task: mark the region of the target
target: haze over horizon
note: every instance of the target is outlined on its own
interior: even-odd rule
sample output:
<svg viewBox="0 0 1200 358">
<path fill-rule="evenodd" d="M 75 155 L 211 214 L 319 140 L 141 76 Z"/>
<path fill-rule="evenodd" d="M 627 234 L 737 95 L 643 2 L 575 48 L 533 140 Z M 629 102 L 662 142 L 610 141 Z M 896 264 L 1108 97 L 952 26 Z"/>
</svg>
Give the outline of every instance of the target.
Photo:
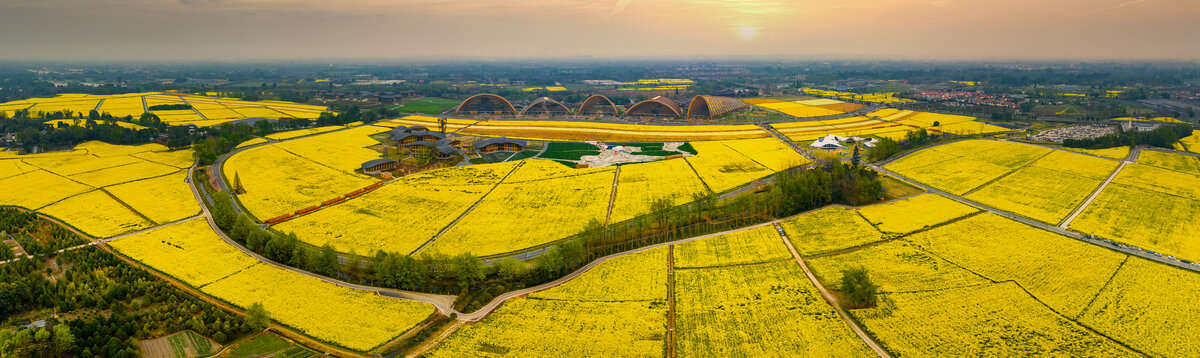
<svg viewBox="0 0 1200 358">
<path fill-rule="evenodd" d="M 0 49 L 0 59 L 9 60 L 324 60 L 328 59 L 531 58 L 647 58 L 662 57 L 943 60 L 1198 60 L 1200 51 L 1193 38 L 1200 30 L 1200 2 L 1185 0 L 871 0 L 867 1 L 685 0 L 536 0 L 532 1 L 402 0 L 321 1 L 317 0 L 0 0 Z"/>
</svg>

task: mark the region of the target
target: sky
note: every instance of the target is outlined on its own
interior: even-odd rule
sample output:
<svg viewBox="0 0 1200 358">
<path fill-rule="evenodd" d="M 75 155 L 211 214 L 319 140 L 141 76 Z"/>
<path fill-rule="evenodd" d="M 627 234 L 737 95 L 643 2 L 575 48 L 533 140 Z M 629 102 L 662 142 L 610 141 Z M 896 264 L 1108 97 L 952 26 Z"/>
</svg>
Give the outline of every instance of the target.
<svg viewBox="0 0 1200 358">
<path fill-rule="evenodd" d="M 0 60 L 143 60 L 234 61 L 245 60 L 599 58 L 732 58 L 949 60 L 1200 60 L 1200 0 L 612 0 L 0 0 Z"/>
</svg>

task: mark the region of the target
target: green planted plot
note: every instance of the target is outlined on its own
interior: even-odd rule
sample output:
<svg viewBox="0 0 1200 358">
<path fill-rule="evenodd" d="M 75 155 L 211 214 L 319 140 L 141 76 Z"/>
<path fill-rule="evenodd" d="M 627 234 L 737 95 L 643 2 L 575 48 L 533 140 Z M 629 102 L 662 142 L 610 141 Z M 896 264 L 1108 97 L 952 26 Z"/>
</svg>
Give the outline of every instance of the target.
<svg viewBox="0 0 1200 358">
<path fill-rule="evenodd" d="M 572 142 L 552 142 L 547 145 L 546 149 L 539 157 L 544 159 L 567 160 L 575 161 L 580 160 L 583 156 L 600 154 L 600 149 L 598 146 L 586 143 Z"/>
<path fill-rule="evenodd" d="M 167 339 L 175 358 L 184 358 L 204 356 L 214 353 L 215 348 L 212 342 L 196 333 L 191 331 L 185 331 L 169 336 Z"/>
<path fill-rule="evenodd" d="M 248 357 L 262 355 L 278 351 L 290 346 L 292 344 L 275 335 L 271 334 L 261 334 L 248 341 L 245 342 L 232 349 L 229 354 L 229 357 L 238 358 Z"/>
<path fill-rule="evenodd" d="M 437 114 L 457 106 L 461 101 L 440 98 L 436 97 L 425 97 L 398 105 L 392 107 L 402 112 L 428 114 Z"/>
</svg>

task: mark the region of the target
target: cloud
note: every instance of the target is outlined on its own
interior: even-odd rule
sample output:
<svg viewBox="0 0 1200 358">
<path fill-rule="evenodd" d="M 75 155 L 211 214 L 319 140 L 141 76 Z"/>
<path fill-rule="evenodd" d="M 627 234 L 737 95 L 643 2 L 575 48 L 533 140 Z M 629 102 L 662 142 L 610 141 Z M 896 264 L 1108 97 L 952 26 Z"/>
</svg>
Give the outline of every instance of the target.
<svg viewBox="0 0 1200 358">
<path fill-rule="evenodd" d="M 607 21 L 616 15 L 622 12 L 633 0 L 617 0 L 614 6 L 612 11 L 609 15 L 605 17 L 605 21 Z"/>
</svg>

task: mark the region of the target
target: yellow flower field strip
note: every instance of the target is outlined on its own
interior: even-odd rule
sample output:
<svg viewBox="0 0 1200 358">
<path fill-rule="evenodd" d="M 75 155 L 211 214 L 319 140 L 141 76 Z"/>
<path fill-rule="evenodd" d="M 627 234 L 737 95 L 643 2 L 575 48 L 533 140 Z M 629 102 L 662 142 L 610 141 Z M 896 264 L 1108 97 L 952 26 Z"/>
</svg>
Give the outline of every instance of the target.
<svg viewBox="0 0 1200 358">
<path fill-rule="evenodd" d="M 222 168 L 225 179 L 233 184 L 235 177 L 239 177 L 246 193 L 238 195 L 239 200 L 249 212 L 261 219 L 271 218 L 309 206 L 369 185 L 374 180 L 330 168 L 308 159 L 302 158 L 271 145 L 252 148 L 230 156 Z"/>
<path fill-rule="evenodd" d="M 0 179 L 0 188 L 14 188 L 18 190 L 0 190 L 0 204 L 19 206 L 27 209 L 34 210 L 80 193 L 94 189 L 89 186 L 73 181 L 61 176 L 42 170 L 36 170 L 2 179 Z"/>
<path fill-rule="evenodd" d="M 767 132 L 761 130 L 738 132 L 651 132 L 621 131 L 575 128 L 542 128 L 510 129 L 506 128 L 473 126 L 458 132 L 460 134 L 497 137 L 504 136 L 511 138 L 531 140 L 560 141 L 583 141 L 592 140 L 612 142 L 655 142 L 678 141 L 713 140 L 756 138 L 770 136 Z"/>
<path fill-rule="evenodd" d="M 677 348 L 679 357 L 722 356 L 764 356 L 784 352 L 802 356 L 825 357 L 835 356 L 868 357 L 870 352 L 823 299 L 793 260 L 774 263 L 713 269 L 679 270 L 675 272 L 675 292 L 677 319 Z"/>
<path fill-rule="evenodd" d="M 1191 328 L 1200 318 L 1200 277 L 1193 272 L 1171 267 L 1132 256 L 1080 317 L 1078 321 L 1151 356 L 1185 356 L 1200 350 L 1200 341 L 1194 339 Z"/>
<path fill-rule="evenodd" d="M 756 162 L 774 171 L 780 171 L 812 162 L 798 153 L 793 149 L 775 137 L 769 137 L 758 139 L 730 140 L 719 142 L 739 153 L 752 159 Z"/>
<path fill-rule="evenodd" d="M 259 263 L 260 262 L 241 252 L 218 237 L 204 218 L 197 218 L 177 225 L 156 229 L 113 241 L 109 244 L 119 252 L 190 285 L 199 288 Z"/>
<path fill-rule="evenodd" d="M 236 148 L 240 148 L 265 143 L 269 141 L 263 138 L 257 138 L 257 137 L 245 141 L 237 145 Z"/>
<path fill-rule="evenodd" d="M 1073 317 L 1080 313 L 1094 294 L 1100 290 L 1124 259 L 1125 255 L 1097 246 L 1045 231 L 989 213 L 985 213 L 903 238 L 916 244 L 926 251 L 994 281 L 1014 280 L 1038 299 L 1062 314 Z"/>
<path fill-rule="evenodd" d="M 183 170 L 179 168 L 141 160 L 128 164 L 72 175 L 68 176 L 73 180 L 95 187 L 103 187 L 128 182 L 145 178 L 156 177 L 178 172 Z"/>
<path fill-rule="evenodd" d="M 583 302 L 518 298 L 510 300 L 480 321 L 464 326 L 426 354 L 432 357 L 476 357 L 501 356 L 554 358 L 559 357 L 654 357 L 663 355 L 665 340 L 667 306 L 665 302 Z"/>
<path fill-rule="evenodd" d="M 434 131 L 438 131 L 440 125 L 437 121 L 431 122 L 416 120 L 410 120 L 406 118 L 395 119 L 388 121 L 375 123 L 374 126 L 379 126 L 393 128 L 401 126 L 422 126 Z M 447 131 L 453 131 L 465 128 L 472 123 L 461 124 L 448 122 L 446 126 Z"/>
<path fill-rule="evenodd" d="M 135 130 L 146 129 L 146 127 L 132 123 L 128 122 L 120 121 L 113 121 L 113 123 L 120 127 L 125 128 L 131 129 Z M 75 119 L 61 119 L 59 120 L 47 121 L 46 124 L 53 126 L 58 127 L 59 123 L 62 123 L 67 125 L 74 126 Z M 86 120 L 80 120 L 79 126 L 82 126 L 86 125 Z M 97 124 L 104 124 L 105 122 L 101 121 Z"/>
<path fill-rule="evenodd" d="M 1112 183 L 1118 183 L 1172 195 L 1182 196 L 1194 200 L 1200 200 L 1200 176 L 1185 173 L 1141 164 L 1131 164 L 1125 166 Z"/>
<path fill-rule="evenodd" d="M 1200 157 L 1152 150 L 1142 150 L 1138 156 L 1137 162 L 1143 164 L 1187 173 L 1196 175 L 1200 175 Z"/>
<path fill-rule="evenodd" d="M 453 254 L 468 252 L 482 256 L 504 253 L 540 245 L 567 237 L 582 231 L 587 222 L 593 219 L 603 222 L 607 213 L 614 176 L 610 171 L 514 184 L 501 183 L 470 212 L 422 251 Z"/>
<path fill-rule="evenodd" d="M 1130 151 L 1130 147 L 1126 146 L 1116 147 L 1104 149 L 1093 149 L 1071 148 L 1064 147 L 1061 149 L 1071 151 L 1095 155 L 1109 158 L 1122 160 L 1128 157 Z"/>
<path fill-rule="evenodd" d="M 150 227 L 154 224 L 147 221 L 114 199 L 102 190 L 94 190 L 81 194 L 75 195 L 53 204 L 39 209 L 38 211 L 54 217 L 75 227 L 92 237 L 105 238 Z"/>
<path fill-rule="evenodd" d="M 1200 153 L 1200 130 L 1193 130 L 1191 135 L 1180 139 L 1180 144 L 1186 147 L 1186 150 L 1193 153 Z"/>
<path fill-rule="evenodd" d="M 3 179 L 22 174 L 37 170 L 40 170 L 36 167 L 25 163 L 19 159 L 0 159 L 0 179 Z"/>
<path fill-rule="evenodd" d="M 887 168 L 917 181 L 954 194 L 961 195 L 984 184 L 1048 154 L 1051 149 L 1030 145 L 984 140 L 966 140 L 947 144 L 922 150 L 906 156 L 888 164 Z"/>
<path fill-rule="evenodd" d="M 39 103 L 28 109 L 32 112 L 55 113 L 53 112 L 69 111 L 74 112 L 76 116 L 86 116 L 90 111 L 95 110 L 100 102 L 99 100 L 83 100 L 79 101 L 60 102 L 44 103 Z"/>
<path fill-rule="evenodd" d="M 355 170 L 360 169 L 363 162 L 380 158 L 382 153 L 365 147 L 380 144 L 368 136 L 385 131 L 379 127 L 369 126 L 361 126 L 318 135 L 290 140 L 270 145 L 326 166 L 340 170 L 350 174 Z"/>
<path fill-rule="evenodd" d="M 880 293 L 930 291 L 964 287 L 989 283 L 990 281 L 923 250 L 915 244 L 902 240 L 897 240 L 838 255 L 828 256 L 807 260 L 809 266 L 828 289 L 841 290 L 841 279 L 843 270 L 860 267 L 867 269 L 872 282 L 878 285 Z"/>
<path fill-rule="evenodd" d="M 1095 179 L 1068 172 L 1046 169 L 1035 165 L 1018 170 L 1010 175 L 988 184 L 966 196 L 966 198 L 1004 211 L 1010 212 L 1049 224 L 1056 225 L 1068 216 L 1079 205 L 1102 183 L 1104 179 Z"/>
<path fill-rule="evenodd" d="M 1071 228 L 1080 232 L 1096 235 L 1149 250 L 1194 261 L 1200 260 L 1200 241 L 1196 240 L 1195 232 L 1200 232 L 1200 221 L 1193 220 L 1200 215 L 1200 206 L 1195 198 L 1188 198 L 1113 182 L 1071 223 Z"/>
<path fill-rule="evenodd" d="M 269 134 L 264 137 L 277 140 L 288 139 L 331 131 L 345 128 L 346 127 L 334 125 L 336 126 L 330 126 L 316 127 L 275 133 Z"/>
<path fill-rule="evenodd" d="M 107 157 L 99 157 L 91 154 L 87 155 L 60 156 L 52 157 L 37 157 L 29 158 L 23 157 L 24 162 L 54 173 L 61 175 L 68 176 L 132 164 L 144 161 L 127 155 L 122 155 Z"/>
<path fill-rule="evenodd" d="M 150 162 L 171 166 L 178 168 L 188 168 L 192 166 L 194 162 L 194 152 L 191 150 L 178 150 L 174 151 L 150 151 L 131 154 L 131 156 Z"/>
<path fill-rule="evenodd" d="M 340 252 L 354 251 L 361 254 L 368 254 L 378 250 L 405 254 L 409 254 L 428 241 L 492 189 L 493 185 L 468 185 L 450 186 L 416 185 L 401 181 L 389 184 L 363 195 L 284 222 L 274 226 L 277 230 L 296 233 L 301 241 L 317 246 L 329 244 Z M 398 223 L 404 223 L 404 230 L 391 230 Z M 380 235 L 385 231 L 391 231 L 386 235 Z"/>
<path fill-rule="evenodd" d="M 786 234 L 798 253 L 805 256 L 820 254 L 862 245 L 882 240 L 886 237 L 873 227 L 854 210 L 840 207 L 831 206 L 797 216 L 780 223 Z"/>
<path fill-rule="evenodd" d="M 907 356 L 1033 356 L 1049 355 L 1118 357 L 1136 355 L 1115 342 L 1092 332 L 1046 308 L 1011 282 L 956 289 L 925 292 L 888 294 L 881 298 L 882 304 L 874 308 L 850 311 L 872 335 L 893 354 Z"/>
<path fill-rule="evenodd" d="M 883 232 L 904 234 L 942 223 L 977 212 L 979 209 L 966 205 L 940 195 L 932 194 L 924 194 L 883 204 L 872 205 L 859 208 L 858 213 Z"/>
<path fill-rule="evenodd" d="M 264 264 L 257 264 L 203 287 L 202 291 L 244 308 L 260 302 L 273 319 L 319 339 L 357 350 L 366 351 L 390 341 L 421 322 L 434 312 L 433 306 L 425 303 L 383 297 L 376 294 L 337 286 L 314 278 Z"/>
<path fill-rule="evenodd" d="M 719 141 L 711 142 L 695 142 L 691 145 L 698 151 L 699 155 L 685 158 L 711 190 L 718 193 L 726 191 L 760 178 L 773 174 L 774 171 L 735 151 Z"/>
<path fill-rule="evenodd" d="M 1030 164 L 1031 167 L 1035 167 L 1064 172 L 1081 176 L 1092 179 L 1098 179 L 1103 180 L 1108 178 L 1118 166 L 1120 162 L 1113 160 L 1108 160 L 1077 154 L 1065 151 L 1054 151 Z"/>
<path fill-rule="evenodd" d="M 138 212 L 159 224 L 171 222 L 199 214 L 201 210 L 187 182 L 187 171 L 180 171 L 174 174 L 116 185 L 104 188 L 111 194 Z"/>
<path fill-rule="evenodd" d="M 762 227 L 676 245 L 674 252 L 675 257 L 674 264 L 676 268 L 718 267 L 767 262 L 788 259 L 792 258 L 790 254 L 778 233 L 772 225 Z"/>
<path fill-rule="evenodd" d="M 613 176 L 617 168 L 613 166 L 575 169 L 550 160 L 540 159 L 529 159 L 520 164 L 505 180 L 505 184 L 513 184 L 544 180 L 577 176 L 590 174 L 603 173 Z"/>
<path fill-rule="evenodd" d="M 668 260 L 666 246 L 633 254 L 610 259 L 593 268 L 581 275 L 561 285 L 545 290 L 532 293 L 527 296 L 535 299 L 603 302 L 607 301 L 624 302 L 640 301 L 651 302 L 665 302 L 667 298 Z"/>
<path fill-rule="evenodd" d="M 708 192 L 704 184 L 688 165 L 685 159 L 679 158 L 645 163 L 621 166 L 610 222 L 618 222 L 649 212 L 651 201 L 663 198 L 670 198 L 673 204 L 678 205 L 693 201 L 693 194 Z"/>
</svg>

